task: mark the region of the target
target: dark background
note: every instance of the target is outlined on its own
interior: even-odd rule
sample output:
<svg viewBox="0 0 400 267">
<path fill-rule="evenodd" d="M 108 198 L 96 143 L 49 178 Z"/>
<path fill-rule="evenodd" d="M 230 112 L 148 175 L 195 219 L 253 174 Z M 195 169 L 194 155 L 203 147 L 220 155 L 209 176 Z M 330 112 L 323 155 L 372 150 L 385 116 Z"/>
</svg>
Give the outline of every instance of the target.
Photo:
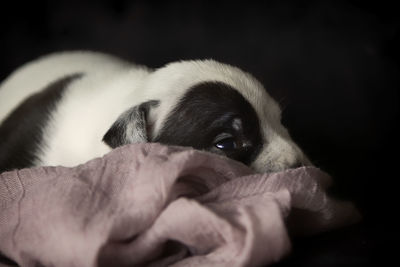
<svg viewBox="0 0 400 267">
<path fill-rule="evenodd" d="M 43 54 L 62 50 L 87 49 L 108 52 L 151 67 L 160 67 L 172 60 L 211 58 L 235 65 L 251 73 L 263 83 L 269 92 L 284 108 L 283 118 L 293 137 L 308 154 L 317 166 L 332 174 L 336 182 L 331 191 L 334 196 L 354 201 L 365 217 L 361 224 L 313 237 L 295 240 L 292 255 L 278 265 L 316 266 L 329 264 L 366 265 L 387 262 L 395 256 L 398 237 L 398 191 L 397 187 L 398 135 L 399 41 L 399 18 L 393 1 L 268 1 L 264 3 L 229 1 L 126 1 L 122 0 L 84 1 L 14 1 L 2 4 L 0 20 L 0 79 L 4 79 L 16 67 Z"/>
</svg>

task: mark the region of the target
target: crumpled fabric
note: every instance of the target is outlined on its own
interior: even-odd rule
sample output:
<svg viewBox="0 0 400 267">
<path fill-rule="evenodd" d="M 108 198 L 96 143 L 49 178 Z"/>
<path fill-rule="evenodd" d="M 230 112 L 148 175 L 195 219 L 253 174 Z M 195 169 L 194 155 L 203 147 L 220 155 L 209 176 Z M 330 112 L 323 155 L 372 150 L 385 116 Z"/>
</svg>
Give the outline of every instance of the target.
<svg viewBox="0 0 400 267">
<path fill-rule="evenodd" d="M 129 145 L 114 150 L 104 156 L 73 168 L 61 167 L 41 167 L 18 170 L 0 174 L 0 252 L 21 266 L 227 266 L 264 266 L 279 261 L 289 252 L 291 247 L 289 233 L 313 234 L 354 223 L 360 219 L 360 215 L 351 203 L 336 200 L 328 196 L 325 191 L 331 182 L 331 177 L 315 167 L 304 167 L 276 173 L 257 174 L 243 164 L 217 155 L 186 148 L 147 143 Z"/>
</svg>

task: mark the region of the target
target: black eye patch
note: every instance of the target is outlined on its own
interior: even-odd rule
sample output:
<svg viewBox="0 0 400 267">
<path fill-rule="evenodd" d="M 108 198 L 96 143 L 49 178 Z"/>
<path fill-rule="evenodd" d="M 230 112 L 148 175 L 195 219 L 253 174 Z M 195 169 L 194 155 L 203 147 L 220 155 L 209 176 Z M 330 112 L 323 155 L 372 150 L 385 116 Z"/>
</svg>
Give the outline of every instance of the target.
<svg viewBox="0 0 400 267">
<path fill-rule="evenodd" d="M 221 82 L 204 82 L 196 85 L 189 89 L 186 93 L 179 101 L 175 108 L 171 111 L 158 135 L 153 141 L 171 145 L 189 146 L 197 149 L 220 153 L 215 149 L 219 149 L 229 157 L 243 162 L 247 164 L 251 162 L 257 155 L 261 147 L 262 142 L 258 117 L 255 111 L 248 101 L 238 92 L 230 86 Z M 251 147 L 243 147 L 236 149 L 237 143 L 233 143 L 228 137 L 226 140 L 216 140 L 217 136 L 227 132 L 236 141 L 250 143 Z"/>
</svg>

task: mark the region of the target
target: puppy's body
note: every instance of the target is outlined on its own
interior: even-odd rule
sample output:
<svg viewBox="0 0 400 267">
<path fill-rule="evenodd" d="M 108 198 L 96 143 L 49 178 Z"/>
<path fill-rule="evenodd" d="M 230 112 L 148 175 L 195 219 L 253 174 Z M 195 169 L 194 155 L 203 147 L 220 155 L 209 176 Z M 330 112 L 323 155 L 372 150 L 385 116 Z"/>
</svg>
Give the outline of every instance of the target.
<svg viewBox="0 0 400 267">
<path fill-rule="evenodd" d="M 89 52 L 69 52 L 47 56 L 26 65 L 19 69 L 0 85 L 0 171 L 10 169 L 41 165 L 56 165 L 73 166 L 104 154 L 115 147 L 129 143 L 154 141 L 174 145 L 184 145 L 221 154 L 241 161 L 260 171 L 275 171 L 287 168 L 300 163 L 304 164 L 308 162 L 301 150 L 292 142 L 286 130 L 280 123 L 280 111 L 278 106 L 257 80 L 237 68 L 210 60 L 202 61 L 185 61 L 170 64 L 157 70 L 151 70 L 142 66 L 138 66 L 104 54 Z"/>
<path fill-rule="evenodd" d="M 113 57 L 95 53 L 81 53 L 77 52 L 52 55 L 30 63 L 18 70 L 0 86 L 0 122 L 6 119 L 7 115 L 19 105 L 28 97 L 41 91 L 51 84 L 69 76 L 80 75 L 76 79 L 72 80 L 63 88 L 62 97 L 55 103 L 56 107 L 50 111 L 52 116 L 40 126 L 44 129 L 42 133 L 35 133 L 40 140 L 32 140 L 32 142 L 40 142 L 32 165 L 59 165 L 72 166 L 101 155 L 109 151 L 109 147 L 101 141 L 103 136 L 119 115 L 129 107 L 139 102 L 141 98 L 138 88 L 142 79 L 148 75 L 148 70 L 130 65 Z M 0 143 L 6 141 L 1 139 Z"/>
</svg>

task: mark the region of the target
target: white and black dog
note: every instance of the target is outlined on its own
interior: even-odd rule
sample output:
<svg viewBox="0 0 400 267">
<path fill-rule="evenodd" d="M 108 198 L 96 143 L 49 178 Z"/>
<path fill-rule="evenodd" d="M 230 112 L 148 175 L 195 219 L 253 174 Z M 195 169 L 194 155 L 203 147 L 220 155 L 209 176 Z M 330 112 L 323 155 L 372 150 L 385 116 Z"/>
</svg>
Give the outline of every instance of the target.
<svg viewBox="0 0 400 267">
<path fill-rule="evenodd" d="M 210 60 L 176 62 L 155 70 L 133 64 L 105 54 L 90 52 L 65 52 L 47 56 L 22 66 L 0 85 L 0 171 L 42 165 L 54 165 L 73 166 L 102 155 L 116 147 L 131 143 L 142 142 L 159 142 L 164 144 L 186 146 L 223 155 L 245 163 L 258 172 L 270 172 L 309 164 L 308 159 L 301 150 L 291 139 L 287 131 L 281 124 L 281 113 L 278 105 L 255 78 L 235 67 Z"/>
</svg>

